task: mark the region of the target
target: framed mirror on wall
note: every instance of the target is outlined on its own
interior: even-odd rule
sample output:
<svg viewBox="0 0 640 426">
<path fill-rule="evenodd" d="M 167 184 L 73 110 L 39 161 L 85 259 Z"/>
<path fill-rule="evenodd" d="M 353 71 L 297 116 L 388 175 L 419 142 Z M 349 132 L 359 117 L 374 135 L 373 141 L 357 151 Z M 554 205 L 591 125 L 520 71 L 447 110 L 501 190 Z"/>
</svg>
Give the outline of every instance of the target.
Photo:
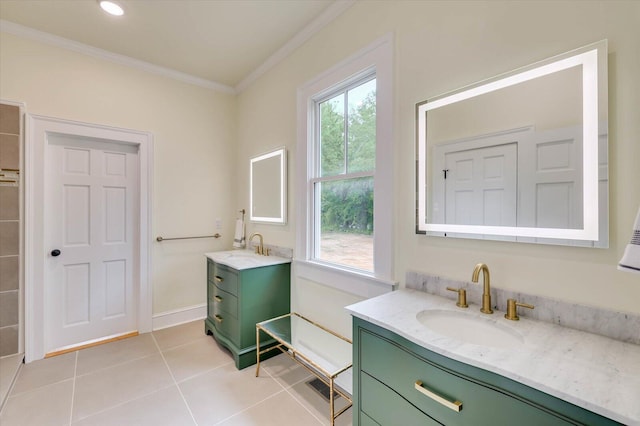
<svg viewBox="0 0 640 426">
<path fill-rule="evenodd" d="M 597 247 L 608 247 L 608 125 L 607 44 L 605 40 L 417 104 L 417 232 L 427 235 Z"/>
<path fill-rule="evenodd" d="M 281 148 L 274 151 L 254 157 L 250 159 L 250 221 L 262 223 L 281 224 L 286 224 L 287 196 L 287 157 L 285 148 Z"/>
</svg>

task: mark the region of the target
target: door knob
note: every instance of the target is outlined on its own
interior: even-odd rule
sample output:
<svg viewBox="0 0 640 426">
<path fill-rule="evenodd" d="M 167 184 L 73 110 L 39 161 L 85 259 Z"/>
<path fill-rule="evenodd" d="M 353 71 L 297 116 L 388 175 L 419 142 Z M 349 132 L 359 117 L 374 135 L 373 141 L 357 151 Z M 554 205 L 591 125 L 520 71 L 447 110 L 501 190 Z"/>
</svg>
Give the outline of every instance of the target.
<svg viewBox="0 0 640 426">
<path fill-rule="evenodd" d="M 61 253 L 62 252 L 58 249 L 53 249 L 55 250 L 52 250 L 50 254 L 54 257 L 56 257 L 60 255 Z"/>
</svg>

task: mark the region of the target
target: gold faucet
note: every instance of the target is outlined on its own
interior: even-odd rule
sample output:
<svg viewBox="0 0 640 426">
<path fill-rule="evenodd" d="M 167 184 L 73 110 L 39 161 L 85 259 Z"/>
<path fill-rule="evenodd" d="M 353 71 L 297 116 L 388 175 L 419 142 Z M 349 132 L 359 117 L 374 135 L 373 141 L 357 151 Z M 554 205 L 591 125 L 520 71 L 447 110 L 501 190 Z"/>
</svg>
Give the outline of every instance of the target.
<svg viewBox="0 0 640 426">
<path fill-rule="evenodd" d="M 487 314 L 492 314 L 493 312 L 491 306 L 490 283 L 490 277 L 489 270 L 487 265 L 483 263 L 480 263 L 475 266 L 472 276 L 472 280 L 474 283 L 478 283 L 480 271 L 484 272 L 483 273 L 483 280 L 484 284 L 482 304 L 481 312 Z"/>
<path fill-rule="evenodd" d="M 255 232 L 257 233 L 252 233 L 249 238 L 249 242 L 250 244 L 252 240 L 254 236 L 260 237 L 259 238 L 259 245 L 255 248 L 255 253 L 261 255 L 265 255 L 265 253 L 263 243 L 263 236 L 259 233 Z"/>
</svg>

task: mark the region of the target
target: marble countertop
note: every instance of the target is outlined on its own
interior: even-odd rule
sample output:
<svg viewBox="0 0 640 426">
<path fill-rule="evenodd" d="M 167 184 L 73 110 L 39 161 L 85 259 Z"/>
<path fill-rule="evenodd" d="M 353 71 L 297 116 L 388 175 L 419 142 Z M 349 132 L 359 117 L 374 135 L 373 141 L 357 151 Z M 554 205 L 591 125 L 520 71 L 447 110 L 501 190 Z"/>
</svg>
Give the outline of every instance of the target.
<svg viewBox="0 0 640 426">
<path fill-rule="evenodd" d="M 504 313 L 496 310 L 493 315 L 480 314 L 478 305 L 470 304 L 468 309 L 460 309 L 449 299 L 415 290 L 403 289 L 345 307 L 353 315 L 389 330 L 427 349 L 464 363 L 496 373 L 627 425 L 640 425 L 640 346 L 569 328 L 521 317 L 520 321 L 509 321 L 504 318 Z M 516 347 L 505 349 L 472 344 L 434 333 L 419 322 L 416 316 L 419 312 L 430 309 L 461 311 L 499 324 L 501 328 L 509 328 L 523 337 L 524 343 Z"/>
<path fill-rule="evenodd" d="M 222 251 L 207 253 L 205 253 L 205 256 L 217 263 L 223 264 L 237 270 L 241 270 L 281 264 L 287 263 L 291 263 L 291 259 L 277 256 L 265 256 L 256 254 L 251 250 L 231 250 L 229 251 Z"/>
</svg>

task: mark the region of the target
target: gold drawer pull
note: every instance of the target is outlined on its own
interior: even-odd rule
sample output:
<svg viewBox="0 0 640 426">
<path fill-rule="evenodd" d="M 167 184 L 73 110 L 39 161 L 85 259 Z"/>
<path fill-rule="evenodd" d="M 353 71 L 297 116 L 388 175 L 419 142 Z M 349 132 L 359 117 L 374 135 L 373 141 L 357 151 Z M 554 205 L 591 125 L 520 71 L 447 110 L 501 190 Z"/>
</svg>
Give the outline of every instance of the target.
<svg viewBox="0 0 640 426">
<path fill-rule="evenodd" d="M 215 315 L 214 319 L 215 317 L 215 319 L 218 323 L 222 323 L 223 321 L 223 317 L 222 317 L 219 315 Z"/>
<path fill-rule="evenodd" d="M 215 297 L 214 295 L 214 300 L 217 302 L 222 302 L 223 299 L 220 297 L 216 295 Z"/>
<path fill-rule="evenodd" d="M 216 282 L 220 282 L 219 283 L 224 281 L 222 277 L 216 275 L 214 278 Z"/>
<path fill-rule="evenodd" d="M 452 402 L 423 387 L 423 382 L 419 380 L 415 382 L 415 389 L 417 390 L 431 399 L 443 405 L 452 410 L 457 412 L 461 411 L 462 407 L 462 402 L 458 401 Z"/>
</svg>

